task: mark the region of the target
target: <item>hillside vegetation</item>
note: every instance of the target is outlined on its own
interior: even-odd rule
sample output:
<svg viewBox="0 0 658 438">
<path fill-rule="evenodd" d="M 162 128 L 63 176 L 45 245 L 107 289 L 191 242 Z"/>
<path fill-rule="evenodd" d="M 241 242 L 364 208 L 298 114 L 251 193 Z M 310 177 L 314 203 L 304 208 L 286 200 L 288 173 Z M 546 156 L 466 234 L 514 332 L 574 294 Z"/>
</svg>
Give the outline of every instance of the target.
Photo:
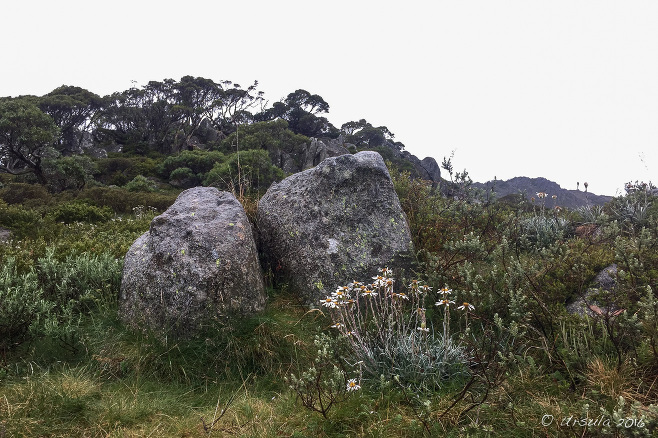
<svg viewBox="0 0 658 438">
<path fill-rule="evenodd" d="M 132 242 L 148 229 L 152 219 L 171 205 L 182 188 L 203 183 L 234 191 L 253 219 L 259 197 L 270 183 L 285 176 L 260 145 L 278 141 L 281 149 L 297 147 L 309 135 L 332 132 L 319 115 L 325 107 L 319 100 L 300 92 L 272 107 L 273 119 L 242 123 L 245 107 L 228 105 L 228 120 L 217 111 L 214 131 L 224 133 L 213 142 L 193 129 L 196 113 L 177 108 L 184 103 L 154 97 L 181 83 L 151 83 L 143 90 L 132 89 L 114 96 L 114 111 L 132 115 L 131 124 L 85 112 L 72 135 L 89 128 L 95 145 L 121 145 L 121 150 L 103 158 L 65 151 L 65 119 L 38 98 L 5 99 L 0 105 L 0 131 L 23 119 L 23 135 L 1 137 L 4 171 L 0 193 L 0 226 L 11 235 L 0 247 L 0 436 L 84 437 L 89 436 L 301 436 L 419 437 L 424 436 L 655 436 L 658 422 L 658 297 L 658 204 L 651 184 L 628 184 L 626 193 L 601 206 L 589 205 L 576 209 L 554 208 L 551 193 L 536 192 L 533 199 L 491 199 L 472 185 L 467 173 L 453 174 L 449 159 L 443 167 L 449 180 L 437 187 L 412 175 L 408 167 L 389 159 L 389 169 L 408 220 L 419 262 L 413 278 L 395 278 L 396 272 L 372 272 L 372 278 L 357 279 L 383 294 L 389 286 L 399 301 L 387 308 L 374 306 L 362 328 L 387 332 L 385 348 L 359 362 L 359 342 L 343 335 L 337 322 L 344 309 L 320 305 L 312 309 L 300 305 L 283 285 L 273 286 L 274 272 L 263 273 L 269 288 L 265 313 L 238 321 L 207 321 L 199 338 L 183 341 L 128 330 L 117 315 L 123 259 Z M 257 100 L 256 90 L 230 86 L 223 102 Z M 186 114 L 162 131 L 143 109 L 167 115 Z M 592 289 L 597 273 L 614 264 L 613 286 Z M 7 152 L 12 144 L 32 150 L 28 163 Z M 54 100 L 68 108 L 79 108 L 61 94 Z M 372 147 L 375 140 L 351 140 L 359 148 Z M 378 128 L 385 148 L 391 148 L 390 135 Z M 364 123 L 347 135 L 372 132 Z M 581 312 L 567 312 L 567 306 L 581 302 Z M 189 147 L 195 136 L 205 148 Z"/>
</svg>

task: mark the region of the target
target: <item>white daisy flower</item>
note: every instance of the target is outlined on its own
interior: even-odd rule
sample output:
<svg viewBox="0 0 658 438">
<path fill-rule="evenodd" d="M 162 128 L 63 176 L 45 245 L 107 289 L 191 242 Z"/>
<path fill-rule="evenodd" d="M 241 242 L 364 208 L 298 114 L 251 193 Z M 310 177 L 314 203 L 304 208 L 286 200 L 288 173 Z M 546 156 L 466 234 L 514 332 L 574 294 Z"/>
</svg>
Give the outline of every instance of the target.
<svg viewBox="0 0 658 438">
<path fill-rule="evenodd" d="M 348 392 L 355 391 L 359 390 L 361 387 L 357 382 L 357 380 L 355 379 L 349 379 L 347 383 L 347 390 Z"/>
<path fill-rule="evenodd" d="M 332 295 L 335 299 L 341 300 L 349 298 L 348 289 L 348 288 L 344 286 L 340 286 Z"/>
<path fill-rule="evenodd" d="M 444 297 L 449 294 L 452 293 L 452 289 L 449 289 L 448 287 L 444 287 L 438 291 Z"/>
<path fill-rule="evenodd" d="M 337 303 L 334 299 L 330 297 L 327 297 L 319 302 L 325 307 L 332 308 L 336 308 L 337 304 Z"/>
<path fill-rule="evenodd" d="M 362 289 L 361 295 L 364 296 L 370 297 L 372 296 L 376 296 L 377 294 L 377 293 L 370 289 L 365 288 L 367 289 L 363 290 Z"/>
</svg>

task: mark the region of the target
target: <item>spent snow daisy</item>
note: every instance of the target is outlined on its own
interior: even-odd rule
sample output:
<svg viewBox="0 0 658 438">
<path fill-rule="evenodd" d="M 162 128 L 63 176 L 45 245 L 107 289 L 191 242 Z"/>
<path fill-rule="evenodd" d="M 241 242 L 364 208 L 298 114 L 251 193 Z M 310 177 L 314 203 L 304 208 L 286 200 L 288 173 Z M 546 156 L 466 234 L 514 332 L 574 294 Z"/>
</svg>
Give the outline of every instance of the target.
<svg viewBox="0 0 658 438">
<path fill-rule="evenodd" d="M 349 391 L 350 392 L 359 390 L 361 387 L 357 382 L 357 380 L 355 379 L 349 379 L 347 383 L 347 391 Z"/>
<path fill-rule="evenodd" d="M 469 311 L 475 310 L 475 307 L 471 304 L 467 302 L 463 302 L 461 306 L 456 307 L 460 310 L 464 310 Z"/>
<path fill-rule="evenodd" d="M 466 328 L 468 331 L 468 316 L 470 311 L 475 310 L 475 307 L 471 304 L 467 302 L 463 302 L 462 305 L 458 306 L 458 309 L 461 310 L 465 311 L 465 322 Z"/>
<path fill-rule="evenodd" d="M 447 309 L 451 304 L 455 304 L 455 301 L 447 299 L 443 299 L 435 303 L 436 306 L 439 306 L 444 305 Z"/>
</svg>

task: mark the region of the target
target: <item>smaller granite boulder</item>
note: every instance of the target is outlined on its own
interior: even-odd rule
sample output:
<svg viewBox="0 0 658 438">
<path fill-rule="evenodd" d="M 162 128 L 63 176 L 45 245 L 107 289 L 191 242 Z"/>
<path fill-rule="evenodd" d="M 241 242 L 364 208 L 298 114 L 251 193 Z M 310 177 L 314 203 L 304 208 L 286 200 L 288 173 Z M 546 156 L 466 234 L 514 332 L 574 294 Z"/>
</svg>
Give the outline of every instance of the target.
<svg viewBox="0 0 658 438">
<path fill-rule="evenodd" d="M 608 314 L 612 315 L 616 315 L 619 310 L 614 305 L 611 307 L 606 307 L 597 302 L 595 299 L 596 294 L 600 291 L 614 292 L 617 287 L 617 277 L 618 268 L 616 264 L 612 264 L 598 273 L 592 285 L 583 295 L 578 297 L 572 302 L 566 306 L 567 311 L 572 314 L 592 316 Z"/>
<path fill-rule="evenodd" d="M 0 227 L 0 243 L 5 243 L 9 242 L 12 238 L 12 234 L 10 230 L 3 227 Z"/>
<path fill-rule="evenodd" d="M 265 303 L 264 286 L 252 229 L 242 206 L 232 194 L 212 188 L 197 187 L 182 192 L 174 204 L 161 215 L 154 218 L 148 231 L 135 241 L 125 258 L 120 300 L 120 315 L 131 326 L 154 329 L 183 337 L 192 336 L 198 327 L 205 320 L 235 313 L 246 314 L 261 311 Z"/>
</svg>

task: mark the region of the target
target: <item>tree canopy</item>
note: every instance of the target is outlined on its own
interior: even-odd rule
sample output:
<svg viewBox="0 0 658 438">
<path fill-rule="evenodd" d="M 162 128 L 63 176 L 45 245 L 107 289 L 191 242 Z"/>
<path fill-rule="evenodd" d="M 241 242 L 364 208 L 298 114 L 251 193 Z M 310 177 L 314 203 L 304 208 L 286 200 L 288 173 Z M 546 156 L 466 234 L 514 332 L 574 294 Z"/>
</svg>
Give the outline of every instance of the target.
<svg viewBox="0 0 658 438">
<path fill-rule="evenodd" d="M 384 126 L 375 127 L 364 119 L 346 123 L 339 130 L 327 120 L 330 105 L 319 95 L 300 88 L 270 106 L 256 82 L 245 88 L 229 80 L 218 81 L 187 75 L 178 80 L 168 79 L 153 81 L 102 97 L 86 89 L 72 85 L 63 85 L 44 95 L 0 98 L 0 171 L 16 175 L 31 174 L 40 183 L 55 191 L 84 187 L 98 167 L 101 173 L 109 166 L 92 166 L 89 161 L 74 158 L 85 153 L 92 157 L 102 156 L 108 151 L 121 152 L 128 156 L 146 156 L 160 160 L 164 156 L 176 156 L 187 150 L 220 151 L 227 154 L 226 163 L 232 162 L 228 156 L 239 151 L 262 150 L 269 152 L 272 163 L 280 166 L 286 155 L 295 154 L 301 145 L 308 142 L 310 137 L 336 138 L 343 134 L 346 141 L 363 148 L 389 147 L 402 149 L 403 145 L 392 141 L 394 135 Z M 166 177 L 172 180 L 202 181 L 211 169 L 198 170 L 194 165 L 185 165 L 172 178 L 170 174 L 180 167 L 168 169 Z M 113 175 L 102 175 L 101 180 L 118 182 L 135 177 L 134 169 L 130 170 L 115 169 Z M 261 155 L 248 155 L 258 162 Z M 231 167 L 227 163 L 221 172 Z"/>
<path fill-rule="evenodd" d="M 53 145 L 58 135 L 59 131 L 55 123 L 51 117 L 40 110 L 30 99 L 23 98 L 0 100 L 0 170 L 12 174 L 32 173 L 40 183 L 45 184 L 46 180 L 42 166 L 42 160 L 50 156 L 54 156 L 58 154 Z"/>
</svg>

